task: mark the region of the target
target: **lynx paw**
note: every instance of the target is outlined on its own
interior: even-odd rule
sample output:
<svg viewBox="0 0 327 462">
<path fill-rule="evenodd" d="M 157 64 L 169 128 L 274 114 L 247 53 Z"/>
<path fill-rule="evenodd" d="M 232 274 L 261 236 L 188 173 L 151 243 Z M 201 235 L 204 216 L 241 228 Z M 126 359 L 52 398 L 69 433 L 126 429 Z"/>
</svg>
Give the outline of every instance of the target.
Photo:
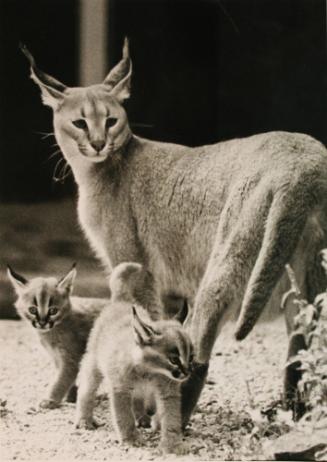
<svg viewBox="0 0 327 462">
<path fill-rule="evenodd" d="M 53 400 L 49 399 L 43 399 L 38 405 L 40 409 L 55 409 L 59 407 L 60 407 L 60 403 L 57 402 Z"/>
<path fill-rule="evenodd" d="M 91 418 L 90 419 L 80 418 L 79 420 L 78 418 L 74 425 L 76 429 L 95 430 L 101 426 L 105 425 L 96 421 L 95 419 Z"/>
</svg>

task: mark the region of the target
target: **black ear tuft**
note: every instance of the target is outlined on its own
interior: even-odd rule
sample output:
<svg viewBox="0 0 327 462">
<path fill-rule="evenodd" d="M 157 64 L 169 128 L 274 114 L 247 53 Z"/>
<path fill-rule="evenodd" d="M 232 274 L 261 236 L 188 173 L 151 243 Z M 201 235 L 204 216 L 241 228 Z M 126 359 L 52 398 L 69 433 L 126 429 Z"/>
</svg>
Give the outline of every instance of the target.
<svg viewBox="0 0 327 462">
<path fill-rule="evenodd" d="M 133 319 L 133 328 L 136 341 L 140 346 L 147 346 L 153 344 L 155 337 L 161 335 L 152 328 L 152 327 L 142 320 L 139 316 L 134 305 L 132 305 Z"/>
<path fill-rule="evenodd" d="M 184 324 L 185 321 L 188 315 L 189 311 L 187 300 L 188 299 L 184 299 L 183 305 L 181 309 L 179 311 L 173 318 L 182 324 Z"/>
<path fill-rule="evenodd" d="M 32 55 L 25 44 L 21 42 L 19 44 L 19 48 L 28 60 L 31 66 L 33 66 L 35 65 L 35 61 Z"/>
<path fill-rule="evenodd" d="M 19 282 L 25 285 L 26 284 L 28 283 L 27 279 L 21 275 L 15 272 L 9 264 L 7 264 L 7 269 L 11 276 Z"/>
</svg>

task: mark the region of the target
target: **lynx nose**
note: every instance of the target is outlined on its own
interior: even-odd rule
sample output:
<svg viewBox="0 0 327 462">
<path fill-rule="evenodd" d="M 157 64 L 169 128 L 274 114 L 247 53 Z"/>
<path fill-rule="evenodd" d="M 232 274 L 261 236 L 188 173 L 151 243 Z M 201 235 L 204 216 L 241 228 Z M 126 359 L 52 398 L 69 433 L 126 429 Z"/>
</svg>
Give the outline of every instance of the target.
<svg viewBox="0 0 327 462">
<path fill-rule="evenodd" d="M 95 140 L 90 142 L 91 146 L 98 152 L 100 152 L 104 147 L 106 143 L 105 140 L 101 139 L 97 140 Z"/>
</svg>

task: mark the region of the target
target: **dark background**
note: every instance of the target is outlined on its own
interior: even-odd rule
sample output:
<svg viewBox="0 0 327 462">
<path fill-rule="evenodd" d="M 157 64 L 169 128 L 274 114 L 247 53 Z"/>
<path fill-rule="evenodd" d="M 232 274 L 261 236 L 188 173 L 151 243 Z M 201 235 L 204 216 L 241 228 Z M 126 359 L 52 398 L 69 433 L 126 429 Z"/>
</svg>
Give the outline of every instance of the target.
<svg viewBox="0 0 327 462">
<path fill-rule="evenodd" d="M 134 133 L 154 139 L 196 145 L 273 130 L 288 130 L 308 133 L 327 143 L 326 66 L 326 13 L 324 0 L 110 0 L 108 15 L 108 69 L 119 60 L 124 36 L 129 36 L 133 63 L 132 97 L 126 106 Z M 41 104 L 39 88 L 30 80 L 28 63 L 18 48 L 19 41 L 25 42 L 36 57 L 39 67 L 69 85 L 79 85 L 79 2 L 75 0 L 0 0 L 0 51 L 1 61 L 0 84 L 0 318 L 16 317 L 13 307 L 15 296 L 6 274 L 6 262 L 27 278 L 52 275 L 62 277 L 76 260 L 78 273 L 73 293 L 84 296 L 108 296 L 107 282 L 103 270 L 91 252 L 77 223 L 74 182 L 71 175 L 62 183 L 52 181 L 53 173 L 57 165 L 57 177 L 65 165 L 59 152 L 51 158 L 57 147 L 53 136 L 42 138 L 44 133 L 52 132 L 51 110 Z"/>
<path fill-rule="evenodd" d="M 325 143 L 327 139 L 326 94 L 326 19 L 325 0 L 111 0 L 108 20 L 110 60 L 112 66 L 120 57 L 123 37 L 127 35 L 130 39 L 134 69 L 132 98 L 127 107 L 135 133 L 154 139 L 196 145 L 273 130 L 287 130 L 309 133 Z M 33 52 L 40 67 L 69 85 L 78 84 L 79 4 L 77 0 L 0 0 L 0 50 L 2 63 L 0 77 L 0 200 L 24 202 L 57 199 L 73 192 L 74 188 L 72 177 L 61 184 L 52 182 L 53 171 L 59 157 L 48 160 L 50 154 L 56 150 L 52 136 L 43 140 L 39 132 L 51 132 L 51 111 L 41 104 L 38 89 L 28 77 L 29 73 L 27 62 L 18 49 L 19 40 L 25 42 Z"/>
</svg>

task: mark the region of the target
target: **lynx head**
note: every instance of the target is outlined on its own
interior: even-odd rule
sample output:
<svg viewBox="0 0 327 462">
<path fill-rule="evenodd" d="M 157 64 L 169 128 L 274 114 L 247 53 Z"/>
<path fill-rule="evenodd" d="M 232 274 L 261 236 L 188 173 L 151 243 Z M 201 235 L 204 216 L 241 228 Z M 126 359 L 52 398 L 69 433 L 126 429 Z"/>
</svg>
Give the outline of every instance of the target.
<svg viewBox="0 0 327 462">
<path fill-rule="evenodd" d="M 17 273 L 9 266 L 7 272 L 9 278 L 14 288 L 17 295 L 17 299 L 15 306 L 22 317 L 31 322 L 32 326 L 42 332 L 46 332 L 60 323 L 69 312 L 71 308 L 69 298 L 72 291 L 73 284 L 76 274 L 75 264 L 72 269 L 62 278 L 58 281 L 55 277 L 47 278 L 40 277 L 34 278 L 29 281 Z"/>
<path fill-rule="evenodd" d="M 122 59 L 110 72 L 102 83 L 86 87 L 68 87 L 54 78 L 48 75 L 37 68 L 34 58 L 24 45 L 20 47 L 28 59 L 31 67 L 31 77 L 41 90 L 43 103 L 53 109 L 55 134 L 60 147 L 69 162 L 82 157 L 90 162 L 99 163 L 109 159 L 114 162 L 119 159 L 118 151 L 130 140 L 131 134 L 126 113 L 122 105 L 123 101 L 129 98 L 132 69 L 132 64 L 129 55 L 128 41 L 125 39 Z"/>
<path fill-rule="evenodd" d="M 133 328 L 135 341 L 140 352 L 140 356 L 139 360 L 151 373 L 164 375 L 173 380 L 178 381 L 183 381 L 188 378 L 192 368 L 193 356 L 193 345 L 188 335 L 182 325 L 187 316 L 188 308 L 185 302 L 183 309 L 173 319 L 169 320 L 156 321 L 150 324 L 141 319 L 136 310 L 135 306 L 132 307 L 133 313 Z"/>
</svg>

